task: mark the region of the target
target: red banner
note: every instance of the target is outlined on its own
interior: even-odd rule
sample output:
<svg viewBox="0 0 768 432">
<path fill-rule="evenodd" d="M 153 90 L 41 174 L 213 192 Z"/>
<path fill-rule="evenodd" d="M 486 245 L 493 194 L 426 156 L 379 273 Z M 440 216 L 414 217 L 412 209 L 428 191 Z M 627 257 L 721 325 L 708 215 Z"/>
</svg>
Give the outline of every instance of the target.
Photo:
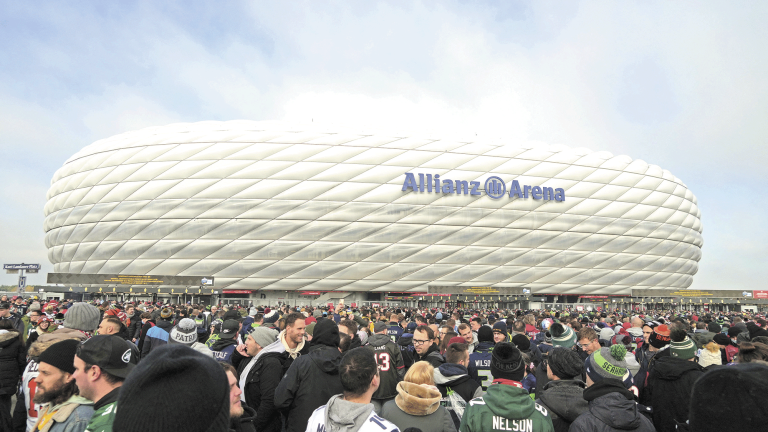
<svg viewBox="0 0 768 432">
<path fill-rule="evenodd" d="M 250 290 L 223 290 L 223 293 L 226 294 L 249 294 L 253 292 Z"/>
<path fill-rule="evenodd" d="M 300 292 L 300 295 L 312 295 L 317 296 L 321 295 L 321 292 L 317 291 L 304 291 Z"/>
<path fill-rule="evenodd" d="M 768 299 L 768 291 L 764 290 L 756 290 L 754 291 L 753 292 L 753 298 L 756 299 Z"/>
</svg>

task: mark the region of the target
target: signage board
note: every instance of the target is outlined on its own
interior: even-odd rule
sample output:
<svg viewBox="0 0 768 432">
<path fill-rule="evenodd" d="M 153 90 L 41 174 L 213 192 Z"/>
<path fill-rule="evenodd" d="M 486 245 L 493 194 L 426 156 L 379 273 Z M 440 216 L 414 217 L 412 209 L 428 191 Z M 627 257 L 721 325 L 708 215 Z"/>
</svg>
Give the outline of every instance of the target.
<svg viewBox="0 0 768 432">
<path fill-rule="evenodd" d="M 681 297 L 712 298 L 750 298 L 753 296 L 745 296 L 746 291 L 728 290 L 690 290 L 680 289 L 676 290 L 662 289 L 632 289 L 632 297 Z"/>
<path fill-rule="evenodd" d="M 519 295 L 523 295 L 523 288 L 507 287 L 482 287 L 460 286 L 434 286 L 430 285 L 428 288 L 428 293 L 435 294 L 475 295 L 498 296 Z"/>
<path fill-rule="evenodd" d="M 768 299 L 768 291 L 764 290 L 756 290 L 754 291 L 753 292 L 753 298 L 756 299 Z"/>
<path fill-rule="evenodd" d="M 40 264 L 27 264 L 21 263 L 23 264 L 4 264 L 3 267 L 6 270 L 27 270 L 25 271 L 34 270 L 38 270 L 42 267 L 41 266 Z"/>
<path fill-rule="evenodd" d="M 214 278 L 205 276 L 172 276 L 150 275 L 131 275 L 109 274 L 83 274 L 61 273 L 48 273 L 47 282 L 49 283 L 69 285 L 81 285 L 138 285 L 167 286 L 205 286 L 212 287 L 214 284 Z"/>
<path fill-rule="evenodd" d="M 160 294 L 179 295 L 187 294 L 202 295 L 208 295 L 219 294 L 212 288 L 202 288 L 198 286 L 190 287 L 137 287 L 123 286 L 101 287 L 63 286 L 45 286 L 45 292 L 60 293 L 117 294 L 142 295 Z"/>
<path fill-rule="evenodd" d="M 250 290 L 240 290 L 235 289 L 231 290 L 223 290 L 223 293 L 226 294 L 250 294 L 253 292 Z"/>
</svg>

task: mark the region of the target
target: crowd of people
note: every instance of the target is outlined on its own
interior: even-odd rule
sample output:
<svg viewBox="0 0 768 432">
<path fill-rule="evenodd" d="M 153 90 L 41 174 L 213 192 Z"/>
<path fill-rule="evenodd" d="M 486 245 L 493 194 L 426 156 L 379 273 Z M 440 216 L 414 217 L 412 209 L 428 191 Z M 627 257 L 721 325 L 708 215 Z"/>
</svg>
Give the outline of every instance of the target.
<svg viewBox="0 0 768 432">
<path fill-rule="evenodd" d="M 359 431 L 473 431 L 729 431 L 766 430 L 768 418 L 763 402 L 768 392 L 768 324 L 763 315 L 750 313 L 703 313 L 653 310 L 589 312 L 569 311 L 421 308 L 288 307 L 231 306 L 105 301 L 43 301 L 18 297 L 0 299 L 0 430 L 17 432 L 186 431 L 352 432 Z"/>
</svg>

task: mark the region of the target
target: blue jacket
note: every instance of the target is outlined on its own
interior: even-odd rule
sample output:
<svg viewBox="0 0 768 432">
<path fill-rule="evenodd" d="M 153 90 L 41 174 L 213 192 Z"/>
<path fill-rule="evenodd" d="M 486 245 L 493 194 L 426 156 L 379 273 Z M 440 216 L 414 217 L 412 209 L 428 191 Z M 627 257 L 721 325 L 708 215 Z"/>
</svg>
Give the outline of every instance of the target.
<svg viewBox="0 0 768 432">
<path fill-rule="evenodd" d="M 152 327 L 147 331 L 141 353 L 141 358 L 145 358 L 154 349 L 168 343 L 169 333 L 173 327 L 172 322 L 161 319 L 158 319 L 156 326 Z"/>
</svg>

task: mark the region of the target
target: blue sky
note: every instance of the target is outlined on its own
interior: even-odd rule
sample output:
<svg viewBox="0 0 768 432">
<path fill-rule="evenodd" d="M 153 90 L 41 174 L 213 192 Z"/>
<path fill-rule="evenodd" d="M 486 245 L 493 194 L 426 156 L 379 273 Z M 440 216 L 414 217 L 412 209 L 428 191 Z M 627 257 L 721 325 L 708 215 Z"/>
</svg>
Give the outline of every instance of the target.
<svg viewBox="0 0 768 432">
<path fill-rule="evenodd" d="M 539 141 L 628 155 L 665 168 L 684 181 L 698 198 L 704 229 L 703 258 L 692 289 L 763 289 L 768 236 L 760 220 L 765 220 L 768 110 L 767 2 L 713 2 L 578 2 L 464 1 L 422 2 L 172 2 L 5 2 L 0 2 L 0 142 L 3 209 L 0 213 L 4 247 L 0 253 L 3 262 L 40 262 L 44 272 L 29 277 L 29 284 L 44 284 L 45 273 L 52 270 L 44 244 L 43 207 L 51 177 L 70 155 L 97 139 L 148 126 L 207 120 L 284 120 L 406 132 L 468 133 L 517 141 Z M 15 284 L 15 276 L 3 274 L 2 284 Z"/>
</svg>

